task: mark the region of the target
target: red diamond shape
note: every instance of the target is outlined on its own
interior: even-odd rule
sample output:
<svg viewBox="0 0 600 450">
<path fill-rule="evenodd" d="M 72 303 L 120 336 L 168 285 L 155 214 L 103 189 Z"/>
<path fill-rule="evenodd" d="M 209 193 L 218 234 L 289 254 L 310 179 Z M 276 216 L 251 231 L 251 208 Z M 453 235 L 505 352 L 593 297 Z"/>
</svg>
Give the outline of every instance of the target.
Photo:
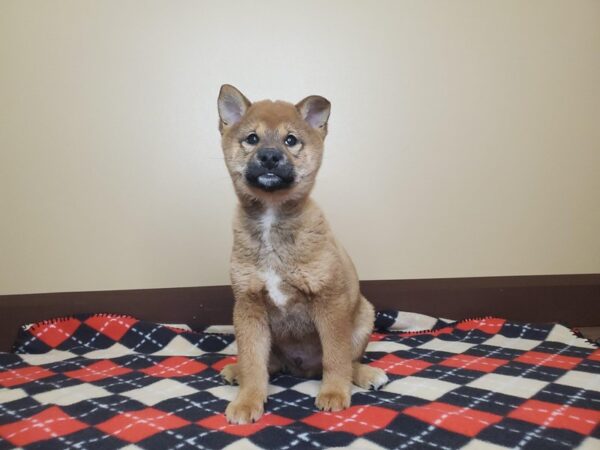
<svg viewBox="0 0 600 450">
<path fill-rule="evenodd" d="M 141 370 L 139 371 L 155 377 L 161 377 L 166 378 L 186 376 L 198 373 L 206 369 L 206 365 L 192 359 L 180 356 L 175 356 L 168 358 L 153 366 Z"/>
<path fill-rule="evenodd" d="M 488 334 L 497 334 L 505 323 L 505 319 L 495 318 L 484 318 L 486 319 L 475 320 L 471 320 L 467 321 L 457 324 L 456 328 L 460 330 L 480 330 Z"/>
<path fill-rule="evenodd" d="M 509 413 L 508 417 L 514 418 L 546 427 L 558 428 L 571 430 L 584 435 L 589 435 L 600 422 L 600 411 L 551 403 L 537 400 L 529 400 Z"/>
<path fill-rule="evenodd" d="M 357 405 L 339 412 L 319 412 L 301 420 L 303 422 L 317 428 L 328 431 L 342 431 L 351 433 L 358 436 L 387 427 L 392 420 L 398 415 L 398 412 L 383 407 L 366 405 Z"/>
<path fill-rule="evenodd" d="M 30 333 L 54 349 L 68 338 L 73 335 L 74 331 L 79 327 L 81 323 L 78 319 L 72 318 L 64 320 L 60 320 L 52 323 L 35 325 L 29 329 Z"/>
<path fill-rule="evenodd" d="M 439 363 L 440 365 L 484 372 L 492 372 L 499 367 L 508 363 L 508 361 L 502 359 L 483 357 L 462 354 L 453 356 Z"/>
<path fill-rule="evenodd" d="M 391 374 L 408 376 L 420 371 L 432 365 L 433 364 L 420 360 L 400 358 L 392 354 L 388 354 L 380 359 L 370 363 L 371 366 L 378 367 Z"/>
<path fill-rule="evenodd" d="M 180 334 L 188 332 L 191 330 L 178 327 L 167 325 L 165 325 L 166 328 L 176 333 L 176 334 Z"/>
<path fill-rule="evenodd" d="M 109 360 L 102 360 L 77 370 L 65 372 L 64 375 L 81 380 L 85 382 L 91 382 L 132 372 L 132 370 L 118 365 Z"/>
<path fill-rule="evenodd" d="M 121 316 L 108 316 L 96 315 L 89 318 L 85 321 L 86 324 L 107 336 L 116 341 L 120 340 L 123 335 L 131 328 L 131 326 L 138 322 L 138 320 L 133 318 Z"/>
<path fill-rule="evenodd" d="M 21 368 L 8 370 L 4 372 L 0 372 L 0 385 L 6 387 L 10 387 L 26 383 L 48 377 L 54 375 L 54 372 L 39 366 L 29 366 Z"/>
<path fill-rule="evenodd" d="M 381 333 L 373 332 L 370 337 L 369 340 L 371 342 L 379 341 L 385 338 L 386 336 L 386 334 Z"/>
<path fill-rule="evenodd" d="M 582 358 L 566 356 L 562 355 L 531 351 L 529 351 L 515 359 L 515 361 L 538 366 L 540 365 L 545 366 L 570 370 L 581 362 Z"/>
<path fill-rule="evenodd" d="M 33 416 L 19 421 L 0 426 L 0 437 L 9 441 L 16 446 L 25 446 L 31 443 L 49 439 L 70 434 L 85 428 L 89 426 L 66 414 L 63 410 L 56 406 L 52 406 Z"/>
<path fill-rule="evenodd" d="M 588 358 L 592 360 L 600 361 L 600 349 L 596 349 L 591 355 L 590 354 Z"/>
<path fill-rule="evenodd" d="M 238 425 L 236 424 L 229 424 L 226 419 L 225 415 L 221 414 L 208 417 L 197 422 L 197 424 L 202 426 L 202 427 L 220 431 L 237 436 L 249 436 L 265 428 L 272 426 L 284 426 L 293 423 L 293 420 L 271 413 L 267 413 L 256 422 L 249 424 Z"/>
<path fill-rule="evenodd" d="M 464 435 L 472 437 L 476 436 L 481 430 L 502 420 L 501 416 L 485 412 L 438 402 L 433 402 L 425 405 L 410 407 L 403 411 L 404 414 L 414 417 L 431 425 Z"/>
<path fill-rule="evenodd" d="M 236 363 L 237 359 L 238 358 L 234 356 L 230 356 L 222 359 L 216 362 L 211 365 L 212 368 L 217 371 L 221 371 L 225 366 L 231 364 Z"/>
<path fill-rule="evenodd" d="M 171 413 L 167 413 L 153 408 L 146 408 L 142 410 L 126 412 L 120 414 L 96 426 L 100 430 L 125 441 L 134 443 L 160 432 L 167 430 L 179 428 L 191 423 Z"/>
</svg>

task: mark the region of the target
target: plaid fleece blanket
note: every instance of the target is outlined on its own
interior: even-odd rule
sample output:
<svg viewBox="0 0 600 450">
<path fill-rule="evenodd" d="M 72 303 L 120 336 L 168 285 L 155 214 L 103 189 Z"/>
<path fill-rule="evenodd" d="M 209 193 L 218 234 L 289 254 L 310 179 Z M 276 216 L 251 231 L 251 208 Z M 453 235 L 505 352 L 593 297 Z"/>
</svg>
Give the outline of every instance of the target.
<svg viewBox="0 0 600 450">
<path fill-rule="evenodd" d="M 377 331 L 373 334 L 364 360 L 387 371 L 391 382 L 377 392 L 354 388 L 351 407 L 341 412 L 319 412 L 313 404 L 320 382 L 282 374 L 272 377 L 266 414 L 254 425 L 229 425 L 222 413 L 238 388 L 224 384 L 218 375 L 223 366 L 235 360 L 236 348 L 231 329 L 209 329 L 204 332 L 193 332 L 118 315 L 88 315 L 65 318 L 23 327 L 13 354 L 0 353 L 0 449 L 112 450 L 265 449 L 308 449 L 349 448 L 363 450 L 386 449 L 467 449 L 488 450 L 504 448 L 533 449 L 600 449 L 600 350 L 561 325 L 520 324 L 493 317 L 453 322 L 402 312 L 378 312 Z"/>
</svg>

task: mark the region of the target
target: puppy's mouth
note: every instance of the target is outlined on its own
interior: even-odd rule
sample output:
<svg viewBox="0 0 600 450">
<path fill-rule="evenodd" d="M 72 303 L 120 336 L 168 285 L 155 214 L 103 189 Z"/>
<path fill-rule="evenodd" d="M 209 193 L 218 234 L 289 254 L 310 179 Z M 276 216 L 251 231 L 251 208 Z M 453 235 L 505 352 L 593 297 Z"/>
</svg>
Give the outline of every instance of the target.
<svg viewBox="0 0 600 450">
<path fill-rule="evenodd" d="M 269 172 L 259 176 L 257 179 L 258 184 L 262 187 L 268 190 L 271 189 L 276 188 L 284 184 L 283 179 L 279 176 L 273 173 Z"/>
<path fill-rule="evenodd" d="M 246 170 L 245 175 L 246 181 L 252 186 L 268 192 L 289 188 L 293 184 L 295 177 L 294 170 L 290 163 L 282 166 L 271 169 L 267 169 L 256 164 L 249 164 Z"/>
</svg>

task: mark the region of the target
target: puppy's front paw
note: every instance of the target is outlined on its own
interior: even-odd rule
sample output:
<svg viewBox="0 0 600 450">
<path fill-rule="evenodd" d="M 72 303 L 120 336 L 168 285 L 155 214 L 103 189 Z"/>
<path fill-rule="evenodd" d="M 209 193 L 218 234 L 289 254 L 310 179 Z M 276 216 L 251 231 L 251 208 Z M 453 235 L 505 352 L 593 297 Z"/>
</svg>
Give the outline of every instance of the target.
<svg viewBox="0 0 600 450">
<path fill-rule="evenodd" d="M 251 399 L 240 399 L 238 398 L 231 402 L 227 407 L 225 412 L 228 422 L 235 424 L 246 424 L 257 421 L 262 415 L 264 411 L 264 402 L 261 398 Z"/>
<path fill-rule="evenodd" d="M 321 389 L 316 399 L 315 403 L 318 409 L 325 411 L 339 411 L 349 407 L 350 405 L 350 394 L 349 390 L 345 391 L 340 389 Z"/>
</svg>

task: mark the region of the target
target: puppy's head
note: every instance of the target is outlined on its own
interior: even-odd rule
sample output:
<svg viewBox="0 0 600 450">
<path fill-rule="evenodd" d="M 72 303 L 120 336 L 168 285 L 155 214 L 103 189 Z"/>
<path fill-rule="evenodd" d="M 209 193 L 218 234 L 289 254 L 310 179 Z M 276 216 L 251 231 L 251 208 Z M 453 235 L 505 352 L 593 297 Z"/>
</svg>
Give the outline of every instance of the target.
<svg viewBox="0 0 600 450">
<path fill-rule="evenodd" d="M 252 103 L 239 91 L 231 85 L 223 85 L 219 93 L 218 106 L 220 121 L 219 127 L 222 137 L 222 145 L 226 164 L 232 178 L 236 192 L 240 198 L 258 200 L 264 203 L 281 202 L 292 199 L 299 199 L 307 195 L 314 184 L 315 176 L 321 164 L 324 140 L 327 133 L 327 122 L 330 111 L 330 102 L 321 96 L 309 96 L 295 105 L 286 102 L 266 100 Z"/>
</svg>

